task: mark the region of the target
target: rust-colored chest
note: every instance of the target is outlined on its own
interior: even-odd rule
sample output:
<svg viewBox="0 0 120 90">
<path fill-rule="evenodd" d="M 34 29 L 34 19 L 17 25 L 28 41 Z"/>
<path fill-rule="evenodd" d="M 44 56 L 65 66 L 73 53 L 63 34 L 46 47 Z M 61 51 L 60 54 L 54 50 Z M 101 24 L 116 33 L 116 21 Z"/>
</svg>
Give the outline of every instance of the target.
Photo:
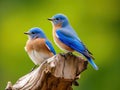
<svg viewBox="0 0 120 90">
<path fill-rule="evenodd" d="M 28 40 L 26 44 L 26 49 L 28 52 L 32 50 L 34 50 L 39 52 L 42 51 L 40 52 L 45 51 L 49 51 L 45 44 L 45 39 L 43 39 L 37 38 L 39 39 Z"/>
<path fill-rule="evenodd" d="M 60 25 L 58 25 L 54 27 L 53 30 L 53 37 L 56 44 L 59 48 L 66 51 L 73 52 L 74 50 L 68 46 L 64 44 L 64 43 L 60 41 L 56 35 L 56 29 L 57 31 L 60 27 Z"/>
</svg>

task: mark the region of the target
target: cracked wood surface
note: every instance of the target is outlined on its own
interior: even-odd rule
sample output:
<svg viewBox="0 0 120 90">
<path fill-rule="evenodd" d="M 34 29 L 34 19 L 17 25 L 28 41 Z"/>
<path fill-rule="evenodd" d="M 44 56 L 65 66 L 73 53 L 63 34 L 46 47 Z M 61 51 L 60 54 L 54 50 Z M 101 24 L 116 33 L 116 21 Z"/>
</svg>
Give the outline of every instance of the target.
<svg viewBox="0 0 120 90">
<path fill-rule="evenodd" d="M 73 90 L 72 88 L 72 84 L 77 82 L 76 80 L 80 78 L 80 76 L 81 72 L 85 70 L 87 67 L 88 62 L 83 59 L 83 58 L 67 53 L 67 54 L 63 55 L 66 57 L 63 57 L 63 56 L 59 54 L 48 59 L 41 64 L 38 68 L 24 76 L 19 79 L 18 80 L 13 86 L 11 82 L 8 82 L 7 87 L 6 85 L 6 90 Z"/>
</svg>

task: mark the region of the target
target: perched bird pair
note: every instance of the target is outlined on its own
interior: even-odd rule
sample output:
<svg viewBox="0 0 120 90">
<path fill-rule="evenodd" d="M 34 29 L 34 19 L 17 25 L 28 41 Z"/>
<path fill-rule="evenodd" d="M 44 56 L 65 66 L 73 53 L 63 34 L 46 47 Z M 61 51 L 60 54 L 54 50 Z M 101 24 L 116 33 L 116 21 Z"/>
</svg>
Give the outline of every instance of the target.
<svg viewBox="0 0 120 90">
<path fill-rule="evenodd" d="M 52 22 L 53 28 L 53 37 L 56 45 L 61 49 L 67 52 L 71 52 L 76 51 L 80 53 L 84 56 L 85 56 L 88 61 L 92 66 L 95 70 L 98 70 L 98 68 L 96 64 L 94 63 L 93 59 L 94 59 L 91 52 L 89 51 L 79 38 L 75 31 L 74 30 L 69 23 L 69 22 L 66 16 L 62 14 L 58 14 L 54 16 L 53 17 L 48 19 L 48 20 Z M 30 35 L 29 36 L 29 38 L 25 47 L 26 50 L 29 56 L 36 65 L 38 64 L 39 65 L 46 59 L 51 57 L 56 54 L 54 49 L 52 45 L 46 37 L 42 30 L 39 28 L 32 28 L 31 30 L 24 34 Z"/>
</svg>

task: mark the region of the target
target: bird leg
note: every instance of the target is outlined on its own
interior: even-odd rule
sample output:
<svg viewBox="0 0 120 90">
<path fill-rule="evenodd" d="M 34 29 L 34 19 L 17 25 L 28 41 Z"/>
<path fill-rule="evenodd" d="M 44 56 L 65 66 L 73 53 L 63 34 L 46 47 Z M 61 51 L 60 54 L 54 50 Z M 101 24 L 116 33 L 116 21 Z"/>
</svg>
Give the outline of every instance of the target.
<svg viewBox="0 0 120 90">
<path fill-rule="evenodd" d="M 72 55 L 74 54 L 72 52 L 68 52 L 65 54 Z"/>
<path fill-rule="evenodd" d="M 35 70 L 34 69 L 38 66 L 36 65 L 34 65 L 34 66 L 31 70 L 31 72 Z"/>
<path fill-rule="evenodd" d="M 72 52 L 69 52 L 65 53 L 60 53 L 61 57 L 62 56 L 66 59 L 67 59 L 67 55 L 73 55 L 73 53 Z"/>
<path fill-rule="evenodd" d="M 65 53 L 60 53 L 60 55 L 66 59 L 67 59 L 67 57 Z"/>
</svg>

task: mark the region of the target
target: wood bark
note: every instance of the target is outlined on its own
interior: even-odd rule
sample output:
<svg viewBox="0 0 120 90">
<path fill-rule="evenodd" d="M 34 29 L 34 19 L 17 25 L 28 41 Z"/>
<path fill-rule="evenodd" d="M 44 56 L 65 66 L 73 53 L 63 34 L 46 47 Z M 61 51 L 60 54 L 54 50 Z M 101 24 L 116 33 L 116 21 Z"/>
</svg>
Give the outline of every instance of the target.
<svg viewBox="0 0 120 90">
<path fill-rule="evenodd" d="M 11 82 L 8 82 L 7 87 L 6 85 L 6 90 L 73 90 L 72 85 L 73 83 L 77 85 L 78 83 L 77 84 L 77 79 L 81 78 L 80 77 L 81 72 L 83 72 L 87 67 L 88 62 L 86 61 L 81 57 L 76 56 L 69 53 L 63 55 L 59 54 L 58 54 L 54 56 L 53 57 L 48 59 L 41 64 L 38 68 L 22 77 L 21 77 L 13 86 Z"/>
</svg>

